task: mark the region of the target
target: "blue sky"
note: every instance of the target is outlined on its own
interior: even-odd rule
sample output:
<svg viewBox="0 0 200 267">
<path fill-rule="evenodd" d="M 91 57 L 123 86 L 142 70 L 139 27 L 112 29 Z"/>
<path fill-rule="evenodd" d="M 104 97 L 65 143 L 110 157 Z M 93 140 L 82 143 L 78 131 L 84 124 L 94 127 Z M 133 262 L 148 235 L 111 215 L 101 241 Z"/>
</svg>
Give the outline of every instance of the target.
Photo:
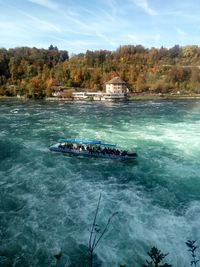
<svg viewBox="0 0 200 267">
<path fill-rule="evenodd" d="M 0 47 L 11 48 L 22 46 L 44 48 L 48 48 L 50 44 L 56 45 L 59 49 L 63 49 L 75 54 L 83 52 L 87 50 L 97 50 L 101 49 L 114 50 L 121 45 L 130 44 L 136 45 L 141 44 L 146 47 L 171 47 L 177 44 L 182 46 L 191 44 L 200 45 L 200 0 L 0 0 Z"/>
</svg>

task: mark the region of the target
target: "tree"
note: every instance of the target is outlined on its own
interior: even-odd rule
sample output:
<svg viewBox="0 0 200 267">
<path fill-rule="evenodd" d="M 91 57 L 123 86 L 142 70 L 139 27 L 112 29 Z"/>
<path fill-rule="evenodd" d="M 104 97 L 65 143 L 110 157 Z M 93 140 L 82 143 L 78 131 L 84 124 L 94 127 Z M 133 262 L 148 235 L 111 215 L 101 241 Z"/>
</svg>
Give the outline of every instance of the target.
<svg viewBox="0 0 200 267">
<path fill-rule="evenodd" d="M 143 76 L 145 75 L 139 75 L 137 79 L 136 87 L 136 91 L 139 92 L 144 92 L 148 90 L 148 88 L 145 77 Z"/>
<path fill-rule="evenodd" d="M 58 49 L 56 45 L 55 47 L 51 44 L 48 49 L 48 50 L 53 51 L 58 51 Z"/>
<path fill-rule="evenodd" d="M 200 70 L 197 68 L 192 68 L 190 82 L 190 86 L 191 86 L 190 90 L 195 92 L 196 93 L 200 93 Z"/>
<path fill-rule="evenodd" d="M 174 58 L 178 57 L 181 51 L 181 49 L 179 45 L 177 45 L 173 46 L 173 47 L 169 49 L 169 57 Z"/>
<path fill-rule="evenodd" d="M 120 46 L 116 51 L 99 50 L 95 51 L 88 51 L 69 57 L 68 52 L 64 50 L 60 50 L 55 46 L 51 44 L 48 49 L 43 49 L 22 47 L 11 49 L 0 49 L 0 85 L 1 87 L 0 94 L 10 94 L 6 88 L 10 86 L 20 86 L 23 80 L 25 84 L 22 91 L 27 94 L 31 87 L 33 77 L 39 77 L 41 84 L 52 78 L 57 80 L 59 84 L 95 90 L 101 90 L 104 83 L 112 77 L 112 72 L 115 71 L 136 91 L 153 91 L 156 93 L 169 92 L 200 93 L 200 74 L 199 69 L 200 51 L 200 47 L 196 46 L 189 46 L 181 47 L 177 45 L 168 49 L 162 47 L 159 49 L 155 48 L 147 49 L 140 45 L 135 46 L 131 45 Z M 45 85 L 43 87 L 41 95 L 45 95 Z M 162 87 L 164 82 L 165 88 Z M 14 95 L 17 91 L 12 92 Z"/>
<path fill-rule="evenodd" d="M 68 51 L 60 51 L 60 56 L 59 61 L 62 62 L 63 62 L 69 59 L 69 56 Z"/>
<path fill-rule="evenodd" d="M 189 248 L 188 251 L 191 252 L 192 259 L 191 262 L 191 266 L 194 265 L 194 267 L 196 267 L 198 262 L 199 262 L 199 259 L 196 258 L 196 253 L 195 255 L 196 249 L 199 247 L 195 245 L 196 241 L 188 240 L 186 243 L 187 247 Z"/>
<path fill-rule="evenodd" d="M 164 254 L 159 250 L 155 247 L 152 247 L 150 251 L 148 252 L 147 253 L 151 259 L 151 261 L 146 260 L 147 264 L 148 265 L 142 265 L 142 267 L 171 267 L 173 266 L 166 263 L 164 264 L 160 264 L 163 260 L 168 254 L 169 253 L 165 254 Z"/>
</svg>

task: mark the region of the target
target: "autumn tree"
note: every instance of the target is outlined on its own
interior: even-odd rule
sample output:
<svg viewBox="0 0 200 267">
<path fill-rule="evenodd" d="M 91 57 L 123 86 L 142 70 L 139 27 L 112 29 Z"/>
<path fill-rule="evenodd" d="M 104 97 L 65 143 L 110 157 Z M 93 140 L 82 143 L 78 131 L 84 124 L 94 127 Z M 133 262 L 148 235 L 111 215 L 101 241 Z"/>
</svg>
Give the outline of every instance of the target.
<svg viewBox="0 0 200 267">
<path fill-rule="evenodd" d="M 64 50 L 59 50 L 55 45 L 50 45 L 48 49 L 44 49 L 21 47 L 10 49 L 0 49 L 0 94 L 5 94 L 14 95 L 19 92 L 27 95 L 31 92 L 40 91 L 40 96 L 44 96 L 49 94 L 50 82 L 51 79 L 56 80 L 58 84 L 70 87 L 87 88 L 87 90 L 103 90 L 103 86 L 105 82 L 112 78 L 112 73 L 116 71 L 121 78 L 128 82 L 133 91 L 142 92 L 166 93 L 179 91 L 186 94 L 193 93 L 199 93 L 199 82 L 200 84 L 199 71 L 200 48 L 194 45 L 182 47 L 176 45 L 168 49 L 163 47 L 146 49 L 141 45 L 127 45 L 121 46 L 114 51 L 100 50 L 92 51 L 88 51 L 69 57 L 68 52 Z M 36 87 L 34 81 L 36 78 L 39 82 L 40 89 Z"/>
</svg>

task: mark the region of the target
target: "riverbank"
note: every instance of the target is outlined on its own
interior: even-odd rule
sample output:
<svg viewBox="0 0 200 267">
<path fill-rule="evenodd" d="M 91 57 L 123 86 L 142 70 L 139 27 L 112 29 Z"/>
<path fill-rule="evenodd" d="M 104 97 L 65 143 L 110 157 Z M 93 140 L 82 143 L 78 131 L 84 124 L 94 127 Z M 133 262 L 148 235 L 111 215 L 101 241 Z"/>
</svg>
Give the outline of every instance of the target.
<svg viewBox="0 0 200 267">
<path fill-rule="evenodd" d="M 163 95 L 159 94 L 138 94 L 136 95 L 130 95 L 126 100 L 132 101 L 141 100 L 181 100 L 196 99 L 200 99 L 200 94 L 183 95 L 177 94 L 178 95 L 167 94 Z M 72 98 L 68 98 L 50 97 L 45 97 L 47 98 L 43 98 L 43 100 L 48 101 L 75 101 L 73 102 L 79 101 Z M 22 96 L 23 97 L 11 96 L 0 96 L 0 100 L 8 99 L 25 100 L 33 100 L 35 99 L 30 99 L 26 97 Z M 83 101 L 97 101 L 88 99 L 84 100 L 83 98 Z"/>
<path fill-rule="evenodd" d="M 127 98 L 132 101 L 137 100 L 169 100 L 179 100 L 196 99 L 200 99 L 200 94 L 183 95 L 177 94 L 138 94 L 136 95 L 132 95 Z"/>
</svg>

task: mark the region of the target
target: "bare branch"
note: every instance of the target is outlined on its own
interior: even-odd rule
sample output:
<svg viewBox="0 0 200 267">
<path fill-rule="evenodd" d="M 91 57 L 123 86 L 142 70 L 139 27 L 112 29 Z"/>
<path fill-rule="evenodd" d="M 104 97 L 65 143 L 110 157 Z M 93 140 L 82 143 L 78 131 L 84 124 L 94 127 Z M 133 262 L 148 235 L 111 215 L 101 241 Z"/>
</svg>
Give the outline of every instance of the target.
<svg viewBox="0 0 200 267">
<path fill-rule="evenodd" d="M 94 245 L 94 249 L 95 249 L 101 239 L 107 230 L 110 223 L 113 217 L 119 213 L 117 212 L 116 212 L 112 214 L 108 220 L 106 225 L 103 231 Z"/>
<path fill-rule="evenodd" d="M 92 226 L 90 234 L 89 243 L 89 250 L 91 250 L 92 246 L 91 244 L 94 231 L 94 228 L 96 224 L 96 221 L 99 209 L 101 198 L 101 194 L 100 194 L 96 210 Z"/>
<path fill-rule="evenodd" d="M 101 198 L 101 194 L 100 194 L 96 210 L 92 226 L 90 233 L 88 248 L 90 253 L 90 267 L 93 267 L 93 254 L 95 249 L 102 238 L 106 232 L 110 223 L 112 219 L 118 212 L 113 213 L 109 218 L 106 225 L 101 233 L 97 223 L 96 222 L 99 210 Z"/>
</svg>

